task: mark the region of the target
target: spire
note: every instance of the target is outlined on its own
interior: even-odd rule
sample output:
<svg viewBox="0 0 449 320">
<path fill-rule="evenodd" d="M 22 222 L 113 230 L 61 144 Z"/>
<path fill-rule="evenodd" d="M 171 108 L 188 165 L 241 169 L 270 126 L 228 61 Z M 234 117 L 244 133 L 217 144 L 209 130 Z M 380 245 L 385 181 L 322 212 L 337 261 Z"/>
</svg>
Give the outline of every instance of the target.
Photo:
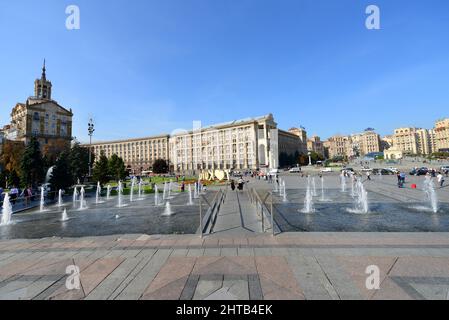
<svg viewBox="0 0 449 320">
<path fill-rule="evenodd" d="M 46 61 L 44 58 L 44 61 L 42 71 L 42 80 L 46 80 Z"/>
</svg>

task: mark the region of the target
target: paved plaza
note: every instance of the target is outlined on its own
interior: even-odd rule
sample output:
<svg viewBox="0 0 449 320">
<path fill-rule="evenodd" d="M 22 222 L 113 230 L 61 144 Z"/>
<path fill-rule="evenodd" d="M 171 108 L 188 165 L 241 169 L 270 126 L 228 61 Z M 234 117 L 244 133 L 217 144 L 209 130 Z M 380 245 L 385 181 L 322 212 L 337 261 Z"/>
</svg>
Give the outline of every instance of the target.
<svg viewBox="0 0 449 320">
<path fill-rule="evenodd" d="M 371 300 L 388 299 L 449 299 L 449 233 L 443 232 L 424 233 L 420 232 L 385 233 L 373 232 L 284 232 L 272 237 L 269 224 L 263 234 L 258 213 L 247 192 L 232 192 L 228 190 L 224 203 L 218 214 L 213 233 L 202 238 L 198 235 L 150 235 L 136 234 L 73 238 L 16 239 L 0 241 L 0 299 L 115 300 L 153 299 L 184 300 L 249 300 L 278 299 L 311 300 L 319 299 L 334 300 L 363 299 Z M 392 176 L 367 183 L 367 190 L 379 192 L 398 202 L 422 201 L 422 190 L 398 189 Z M 376 266 L 380 272 L 379 290 L 366 288 L 369 266 Z M 80 273 L 80 289 L 69 290 L 67 283 L 72 275 L 66 271 L 68 266 L 78 266 Z M 289 175 L 284 177 L 289 190 L 304 188 L 304 178 Z M 252 179 L 247 186 L 262 192 L 273 188 L 267 182 Z M 448 188 L 437 189 L 441 202 L 448 202 Z M 330 188 L 338 187 L 338 176 L 329 176 Z"/>
</svg>

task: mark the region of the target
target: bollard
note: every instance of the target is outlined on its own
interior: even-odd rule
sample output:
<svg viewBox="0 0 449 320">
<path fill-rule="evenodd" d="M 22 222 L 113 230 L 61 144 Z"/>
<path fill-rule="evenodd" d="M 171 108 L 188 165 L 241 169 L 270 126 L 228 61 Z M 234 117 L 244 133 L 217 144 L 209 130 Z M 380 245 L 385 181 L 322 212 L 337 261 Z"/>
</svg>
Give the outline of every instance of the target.
<svg viewBox="0 0 449 320">
<path fill-rule="evenodd" d="M 202 207 L 201 194 L 199 197 L 199 203 L 200 219 L 200 237 L 202 240 L 203 236 L 203 226 L 202 211 Z"/>
<path fill-rule="evenodd" d="M 270 211 L 271 209 L 271 222 L 272 230 L 272 234 L 273 238 L 275 236 L 274 223 L 274 219 L 273 202 L 273 194 L 271 191 Z"/>
</svg>

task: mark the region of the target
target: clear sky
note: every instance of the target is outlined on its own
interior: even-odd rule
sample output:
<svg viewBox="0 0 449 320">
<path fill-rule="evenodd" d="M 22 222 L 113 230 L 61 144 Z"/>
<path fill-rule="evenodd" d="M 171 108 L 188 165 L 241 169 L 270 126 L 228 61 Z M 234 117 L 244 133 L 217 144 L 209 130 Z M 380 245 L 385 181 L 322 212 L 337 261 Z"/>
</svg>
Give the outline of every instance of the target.
<svg viewBox="0 0 449 320">
<path fill-rule="evenodd" d="M 10 111 L 17 102 L 24 102 L 33 92 L 33 81 L 40 76 L 43 58 L 47 58 L 47 77 L 53 82 L 53 98 L 62 105 L 74 110 L 74 137 L 87 142 L 87 124 L 89 117 L 93 116 L 97 129 L 94 139 L 103 140 L 145 136 L 169 132 L 178 128 L 190 129 L 194 120 L 201 120 L 205 125 L 273 113 L 280 128 L 287 129 L 293 126 L 305 126 L 309 134 L 317 134 L 324 138 L 337 133 L 354 133 L 373 126 L 380 134 L 389 134 L 397 126 L 433 127 L 436 118 L 449 117 L 449 0 L 394 1 L 318 0 L 73 0 L 0 1 L 0 125 L 8 124 Z M 381 12 L 381 30 L 366 30 L 365 25 L 365 8 L 371 4 L 379 5 Z M 65 26 L 65 8 L 72 3 L 78 5 L 81 12 L 81 29 L 69 31 Z"/>
</svg>

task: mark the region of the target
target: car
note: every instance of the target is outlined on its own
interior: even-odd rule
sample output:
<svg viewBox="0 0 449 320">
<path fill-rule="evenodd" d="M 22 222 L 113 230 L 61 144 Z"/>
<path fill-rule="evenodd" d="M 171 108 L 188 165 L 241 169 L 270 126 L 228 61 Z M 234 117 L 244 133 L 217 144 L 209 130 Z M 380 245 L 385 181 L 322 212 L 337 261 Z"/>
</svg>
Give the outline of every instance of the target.
<svg viewBox="0 0 449 320">
<path fill-rule="evenodd" d="M 363 167 L 362 172 L 371 172 L 374 170 L 370 168 L 364 168 Z"/>
<path fill-rule="evenodd" d="M 296 167 L 292 168 L 288 171 L 291 173 L 297 173 L 301 172 L 301 168 L 299 167 Z"/>
<path fill-rule="evenodd" d="M 332 172 L 332 168 L 324 168 L 320 170 L 321 173 L 325 173 Z"/>
<path fill-rule="evenodd" d="M 380 175 L 378 174 L 385 175 L 392 175 L 396 174 L 390 169 L 386 168 L 375 168 L 377 169 L 373 169 L 372 173 L 374 174 L 372 175 Z"/>
<path fill-rule="evenodd" d="M 280 170 L 278 169 L 271 169 L 269 172 L 270 175 L 278 175 L 280 172 Z"/>
<path fill-rule="evenodd" d="M 429 169 L 424 167 L 420 168 L 416 168 L 409 172 L 411 173 L 408 174 L 417 176 L 426 175 L 429 171 Z"/>
<path fill-rule="evenodd" d="M 449 166 L 442 166 L 441 169 L 442 172 L 448 172 L 449 170 Z"/>
<path fill-rule="evenodd" d="M 399 173 L 399 170 L 398 169 L 393 167 L 390 167 L 385 169 L 391 170 L 394 174 L 395 172 L 395 174 Z"/>
</svg>

